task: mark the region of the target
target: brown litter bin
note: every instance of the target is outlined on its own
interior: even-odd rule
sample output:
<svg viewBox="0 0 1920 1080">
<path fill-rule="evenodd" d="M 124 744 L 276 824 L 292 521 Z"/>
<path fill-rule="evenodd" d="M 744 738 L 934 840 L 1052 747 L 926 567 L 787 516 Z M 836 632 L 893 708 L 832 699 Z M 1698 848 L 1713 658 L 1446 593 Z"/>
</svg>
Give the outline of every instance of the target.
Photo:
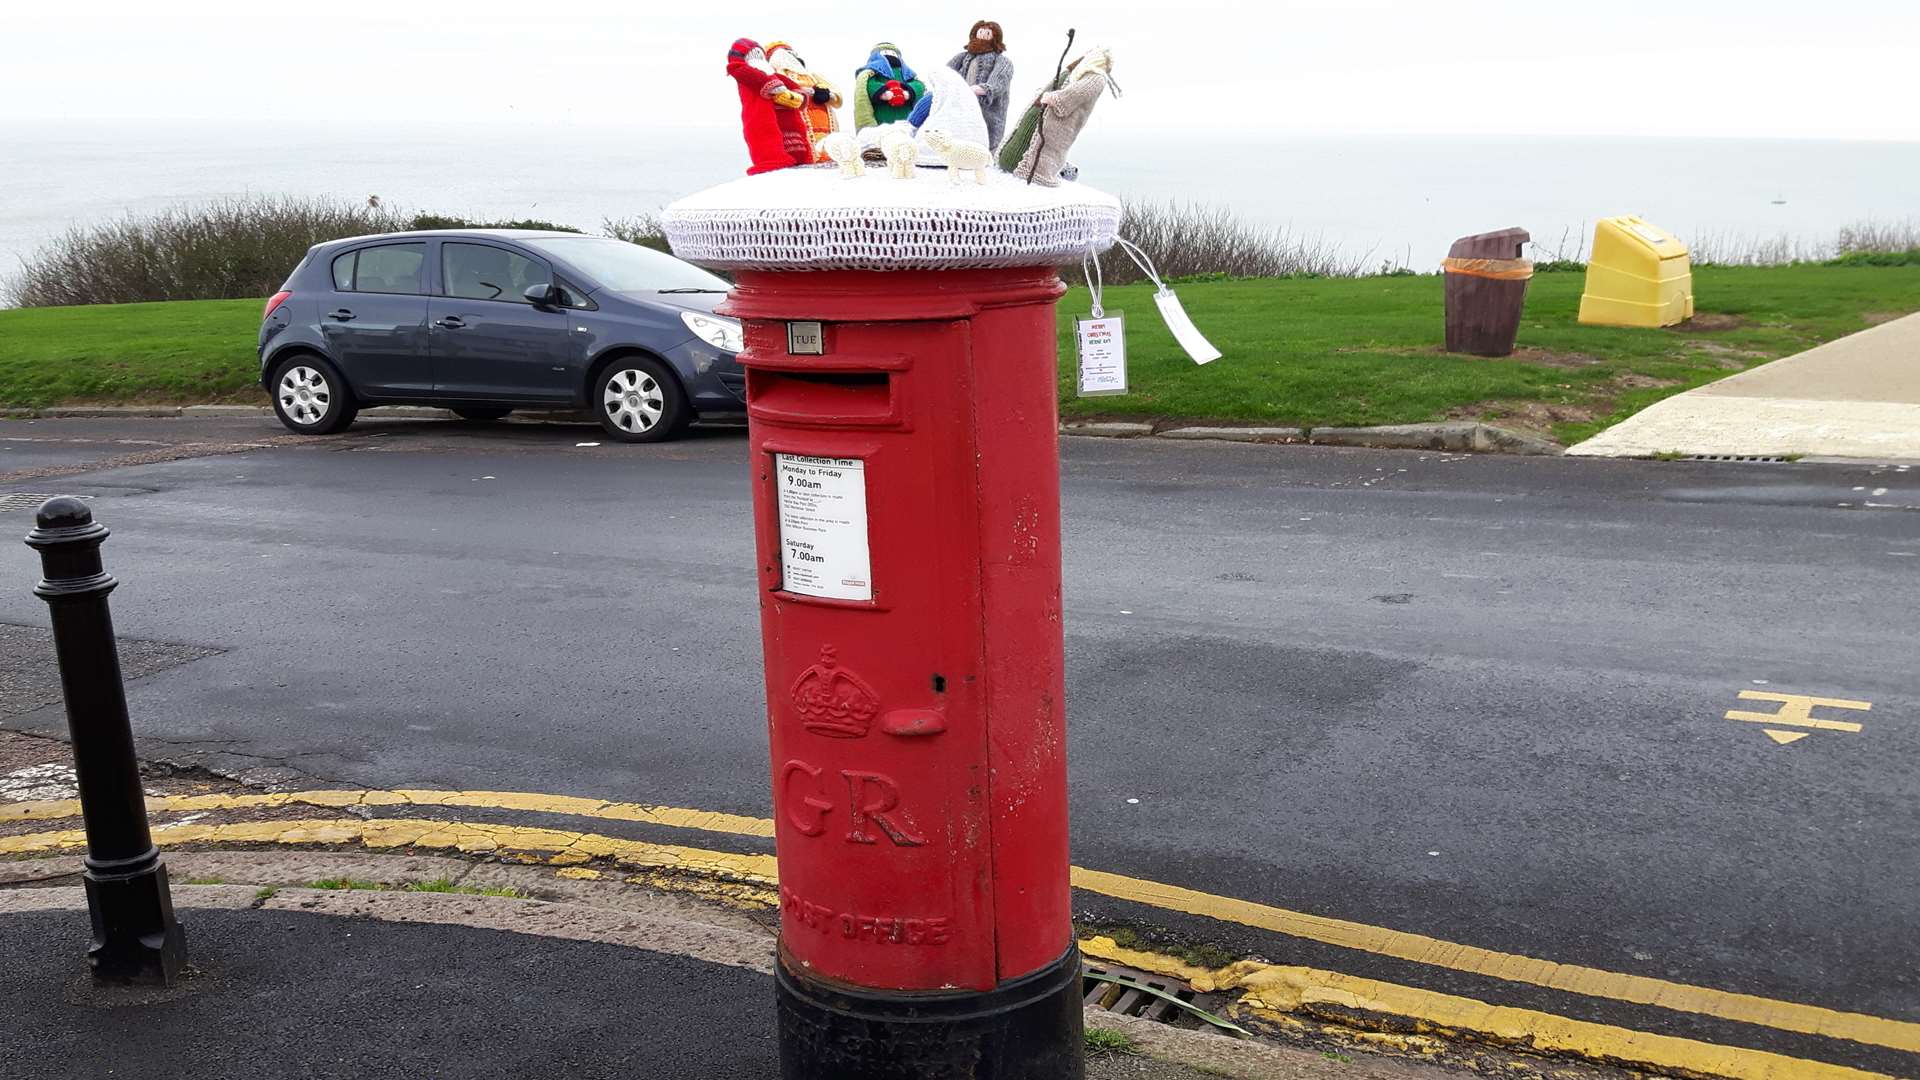
<svg viewBox="0 0 1920 1080">
<path fill-rule="evenodd" d="M 1453 243 L 1443 265 L 1445 284 L 1445 337 L 1446 351 L 1496 357 L 1512 354 L 1523 312 L 1528 282 L 1533 272 L 1532 263 L 1520 257 L 1530 236 L 1527 230 L 1516 228 L 1463 237 Z"/>
</svg>

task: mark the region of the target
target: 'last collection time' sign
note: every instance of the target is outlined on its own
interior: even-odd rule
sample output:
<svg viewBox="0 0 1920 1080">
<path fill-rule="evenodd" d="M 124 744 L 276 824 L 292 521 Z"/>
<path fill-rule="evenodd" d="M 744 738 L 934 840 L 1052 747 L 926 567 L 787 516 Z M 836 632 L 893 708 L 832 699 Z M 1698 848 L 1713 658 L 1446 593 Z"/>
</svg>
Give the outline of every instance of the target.
<svg viewBox="0 0 1920 1080">
<path fill-rule="evenodd" d="M 866 481 L 863 460 L 786 454 L 775 454 L 783 585 L 785 591 L 799 595 L 858 601 L 873 599 L 868 534 Z"/>
</svg>

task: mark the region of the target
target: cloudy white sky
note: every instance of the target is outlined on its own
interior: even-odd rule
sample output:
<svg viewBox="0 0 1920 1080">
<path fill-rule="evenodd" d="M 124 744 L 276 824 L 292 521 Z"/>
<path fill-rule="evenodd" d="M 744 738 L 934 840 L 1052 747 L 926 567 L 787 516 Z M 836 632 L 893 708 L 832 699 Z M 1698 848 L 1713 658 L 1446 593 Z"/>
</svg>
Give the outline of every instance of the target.
<svg viewBox="0 0 1920 1080">
<path fill-rule="evenodd" d="M 878 38 L 897 41 L 915 67 L 940 64 L 958 48 L 973 18 L 1002 21 L 1023 89 L 1050 74 L 1068 28 L 1114 49 L 1128 127 L 1147 133 L 1175 128 L 1283 133 L 1456 133 L 1769 136 L 1920 140 L 1920 0 L 1613 0 L 1597 5 L 1551 0 L 1280 0 L 1234 4 L 1208 0 L 922 4 L 834 3 L 492 3 L 171 4 L 165 17 L 150 3 L 62 5 L 62 16 L 0 14 L 0 121 L 149 117 L 254 122 L 267 134 L 277 126 L 321 123 L 405 128 L 509 120 L 525 123 L 631 127 L 728 125 L 738 105 L 722 72 L 727 47 L 736 36 L 791 39 L 816 68 L 845 79 Z"/>
</svg>

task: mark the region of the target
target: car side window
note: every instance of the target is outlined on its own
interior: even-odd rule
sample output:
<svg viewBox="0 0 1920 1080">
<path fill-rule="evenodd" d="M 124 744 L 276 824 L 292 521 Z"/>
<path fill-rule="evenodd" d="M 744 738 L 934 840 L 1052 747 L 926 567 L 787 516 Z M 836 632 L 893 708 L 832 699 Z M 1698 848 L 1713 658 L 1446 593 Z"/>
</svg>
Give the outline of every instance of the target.
<svg viewBox="0 0 1920 1080">
<path fill-rule="evenodd" d="M 350 251 L 335 258 L 332 263 L 332 274 L 334 286 L 337 291 L 352 291 L 355 263 L 357 252 Z"/>
<path fill-rule="evenodd" d="M 551 275 L 545 264 L 499 247 L 488 245 L 443 241 L 442 248 L 444 290 L 447 296 L 471 299 L 526 303 L 523 293 L 529 286 L 551 284 Z"/>
<path fill-rule="evenodd" d="M 425 243 L 403 243 L 359 249 L 352 279 L 352 291 L 375 293 L 416 294 L 423 292 L 421 280 L 425 254 Z M 340 260 L 335 260 L 334 271 L 336 285 L 340 279 Z"/>
<path fill-rule="evenodd" d="M 561 306 L 574 309 L 587 310 L 593 306 L 583 290 L 564 279 L 555 277 L 554 283 L 559 292 L 558 301 Z"/>
</svg>

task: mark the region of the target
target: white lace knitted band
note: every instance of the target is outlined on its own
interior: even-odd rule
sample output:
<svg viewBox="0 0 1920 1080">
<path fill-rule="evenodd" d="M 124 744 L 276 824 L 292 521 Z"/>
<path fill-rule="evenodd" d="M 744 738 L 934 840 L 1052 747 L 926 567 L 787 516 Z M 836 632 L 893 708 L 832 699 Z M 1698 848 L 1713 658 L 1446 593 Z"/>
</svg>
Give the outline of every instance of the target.
<svg viewBox="0 0 1920 1080">
<path fill-rule="evenodd" d="M 733 181 L 681 199 L 664 210 L 663 224 L 674 255 L 693 263 L 728 270 L 886 270 L 988 268 L 1071 264 L 1113 245 L 1122 211 L 1117 198 L 1070 182 L 1047 188 L 995 171 L 980 185 L 966 172 L 962 183 L 952 183 L 945 169 L 918 168 L 911 179 L 894 179 L 885 167 L 870 167 L 862 177 L 847 178 L 832 165 L 790 168 Z"/>
</svg>

